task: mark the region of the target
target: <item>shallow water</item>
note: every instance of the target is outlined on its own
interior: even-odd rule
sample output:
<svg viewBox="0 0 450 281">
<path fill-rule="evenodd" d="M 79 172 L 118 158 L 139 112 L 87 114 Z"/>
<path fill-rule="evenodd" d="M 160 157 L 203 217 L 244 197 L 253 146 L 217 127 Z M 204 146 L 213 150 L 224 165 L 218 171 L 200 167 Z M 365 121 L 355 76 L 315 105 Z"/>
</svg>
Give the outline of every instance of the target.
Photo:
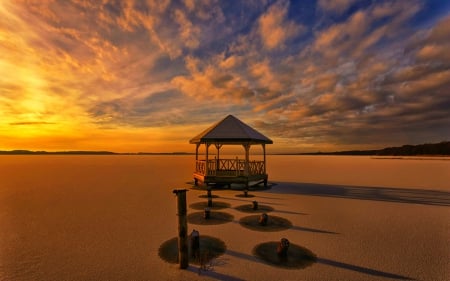
<svg viewBox="0 0 450 281">
<path fill-rule="evenodd" d="M 186 277 L 171 273 L 167 275 L 160 275 L 168 267 L 157 255 L 157 251 L 162 242 L 174 236 L 176 225 L 173 218 L 174 210 L 174 196 L 171 191 L 175 188 L 189 188 L 194 166 L 194 156 L 134 156 L 130 155 L 112 156 L 51 155 L 47 156 L 0 156 L 0 280 L 150 280 L 159 276 L 174 280 Z M 286 193 L 313 196 L 308 202 L 318 202 L 309 212 L 321 213 L 320 204 L 338 197 L 348 200 L 363 208 L 381 201 L 416 203 L 427 208 L 422 217 L 413 205 L 385 206 L 395 212 L 399 207 L 407 214 L 419 215 L 414 221 L 427 221 L 436 214 L 448 215 L 448 192 L 450 188 L 450 160 L 392 159 L 375 159 L 368 157 L 326 156 L 269 156 L 268 162 L 269 181 L 277 183 L 266 195 L 277 194 L 277 186 Z M 448 259 L 450 251 L 444 237 L 450 234 L 449 218 L 441 217 L 433 222 L 440 233 L 435 233 L 436 258 L 432 249 L 423 252 L 430 258 Z M 316 223 L 324 229 L 340 233 L 338 226 L 324 219 Z M 445 272 L 446 261 L 440 261 L 435 278 L 444 280 L 449 275 Z M 350 220 L 343 200 L 334 205 L 346 214 L 345 221 Z M 384 216 L 374 218 L 393 228 L 391 220 Z M 383 196 L 373 196 L 374 189 L 384 191 Z M 196 190 L 192 190 L 189 198 L 196 199 Z M 444 199 L 441 194 L 427 191 L 444 191 Z M 289 210 L 297 208 L 292 205 L 285 213 L 289 217 Z M 330 260 L 322 259 L 323 264 L 330 264 Z M 426 239 L 431 236 L 418 232 Z M 408 271 L 408 264 L 402 272 Z M 234 253 L 231 247 L 228 254 Z M 353 249 L 357 252 L 365 249 Z"/>
</svg>

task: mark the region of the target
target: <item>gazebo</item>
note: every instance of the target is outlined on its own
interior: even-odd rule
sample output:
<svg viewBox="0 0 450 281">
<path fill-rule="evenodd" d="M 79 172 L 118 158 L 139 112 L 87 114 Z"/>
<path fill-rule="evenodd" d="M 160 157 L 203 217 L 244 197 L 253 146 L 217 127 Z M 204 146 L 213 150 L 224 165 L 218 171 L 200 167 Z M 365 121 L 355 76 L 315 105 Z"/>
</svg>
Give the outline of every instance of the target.
<svg viewBox="0 0 450 281">
<path fill-rule="evenodd" d="M 266 172 L 266 153 L 265 144 L 273 144 L 273 141 L 241 121 L 232 115 L 228 115 L 227 117 L 207 129 L 189 141 L 192 144 L 196 144 L 196 164 L 194 174 L 193 173 L 195 185 L 201 182 L 207 185 L 212 184 L 225 184 L 230 186 L 233 183 L 245 184 L 247 189 L 250 182 L 256 182 L 255 184 L 263 183 L 267 186 L 268 175 Z M 220 159 L 220 150 L 223 145 L 242 145 L 245 151 L 245 159 L 240 159 L 237 157 L 234 159 Z M 252 145 L 262 145 L 263 155 L 263 161 L 250 160 L 250 149 Z M 203 143 L 206 148 L 205 159 L 199 160 L 199 148 Z M 216 149 L 216 154 L 213 159 L 209 153 L 209 146 L 214 145 Z"/>
</svg>

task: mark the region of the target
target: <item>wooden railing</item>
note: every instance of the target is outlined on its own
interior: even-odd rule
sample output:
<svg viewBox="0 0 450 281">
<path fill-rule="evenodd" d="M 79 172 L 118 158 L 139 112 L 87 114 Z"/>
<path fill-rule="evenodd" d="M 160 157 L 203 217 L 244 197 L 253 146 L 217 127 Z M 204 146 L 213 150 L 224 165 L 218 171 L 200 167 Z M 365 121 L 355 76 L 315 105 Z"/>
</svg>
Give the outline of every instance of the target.
<svg viewBox="0 0 450 281">
<path fill-rule="evenodd" d="M 195 172 L 202 175 L 215 176 L 245 176 L 245 160 L 239 159 L 209 159 L 207 164 L 205 160 L 196 160 L 196 168 Z M 263 175 L 265 170 L 264 161 L 249 161 L 248 166 L 248 175 Z M 206 169 L 208 172 L 206 175 Z"/>
<path fill-rule="evenodd" d="M 260 175 L 264 174 L 265 167 L 264 166 L 264 162 L 262 161 L 249 161 L 249 174 L 252 175 Z"/>
<path fill-rule="evenodd" d="M 197 160 L 196 163 L 196 168 L 195 172 L 201 174 L 201 175 L 205 175 L 206 173 L 206 161 L 204 160 Z"/>
</svg>

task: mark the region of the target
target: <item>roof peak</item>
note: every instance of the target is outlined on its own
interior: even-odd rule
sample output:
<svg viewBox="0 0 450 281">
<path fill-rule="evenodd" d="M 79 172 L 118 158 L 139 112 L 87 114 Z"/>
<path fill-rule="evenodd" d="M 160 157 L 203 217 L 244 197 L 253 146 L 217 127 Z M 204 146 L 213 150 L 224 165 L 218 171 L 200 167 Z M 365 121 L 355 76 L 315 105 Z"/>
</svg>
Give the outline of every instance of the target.
<svg viewBox="0 0 450 281">
<path fill-rule="evenodd" d="M 243 122 L 233 115 L 229 114 L 223 119 L 210 127 L 192 139 L 191 138 L 190 143 L 204 143 L 208 142 L 231 143 L 245 143 L 249 142 L 270 144 L 274 142 L 248 125 Z"/>
</svg>

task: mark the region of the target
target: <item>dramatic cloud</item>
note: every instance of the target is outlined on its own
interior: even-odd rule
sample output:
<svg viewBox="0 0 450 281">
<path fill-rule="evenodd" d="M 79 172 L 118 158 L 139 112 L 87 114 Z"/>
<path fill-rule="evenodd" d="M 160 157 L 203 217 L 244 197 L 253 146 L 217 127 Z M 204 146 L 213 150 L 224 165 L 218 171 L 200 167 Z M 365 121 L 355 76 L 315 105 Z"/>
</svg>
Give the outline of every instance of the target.
<svg viewBox="0 0 450 281">
<path fill-rule="evenodd" d="M 318 6 L 322 9 L 327 12 L 335 13 L 340 15 L 341 14 L 348 10 L 352 4 L 353 4 L 358 0 L 319 0 L 318 2 Z"/>
<path fill-rule="evenodd" d="M 275 140 L 274 151 L 292 151 L 369 148 L 403 144 L 441 141 L 450 139 L 450 51 L 450 7 L 447 3 L 423 0 L 403 1 L 399 0 L 367 1 L 341 0 L 296 1 L 278 0 L 256 1 L 168 1 L 129 0 L 125 1 L 85 1 L 81 0 L 17 1 L 7 0 L 0 2 L 0 135 L 3 149 L 93 149 L 123 151 L 146 151 L 189 150 L 188 140 L 199 131 L 229 114 L 234 114 Z"/>
<path fill-rule="evenodd" d="M 297 24 L 293 21 L 288 20 L 287 17 L 289 6 L 289 1 L 279 1 L 271 6 L 266 13 L 261 16 L 258 21 L 259 27 L 259 32 L 263 40 L 265 48 L 272 49 L 279 47 L 284 47 L 287 40 L 295 36 L 304 31 L 305 27 Z"/>
</svg>

